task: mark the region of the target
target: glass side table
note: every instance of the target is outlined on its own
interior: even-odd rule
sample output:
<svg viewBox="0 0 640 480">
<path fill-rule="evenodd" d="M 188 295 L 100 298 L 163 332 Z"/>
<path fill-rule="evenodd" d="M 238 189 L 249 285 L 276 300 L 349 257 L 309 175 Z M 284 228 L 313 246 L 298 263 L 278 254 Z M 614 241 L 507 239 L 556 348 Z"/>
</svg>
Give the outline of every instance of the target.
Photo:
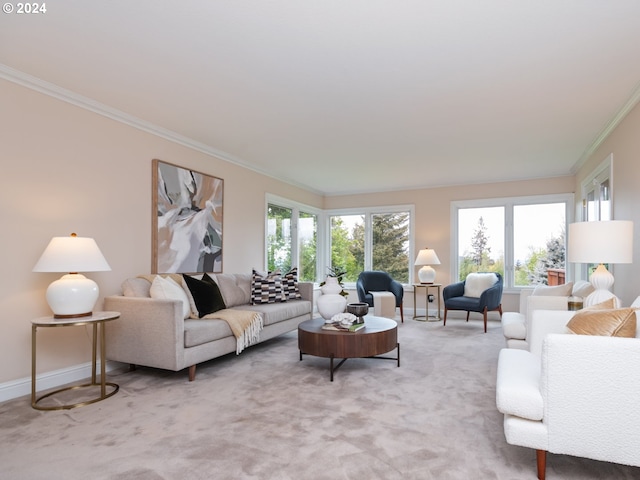
<svg viewBox="0 0 640 480">
<path fill-rule="evenodd" d="M 413 290 L 414 312 L 413 319 L 421 321 L 441 321 L 440 313 L 441 303 L 440 305 L 441 289 L 442 284 L 434 283 L 413 283 Z M 425 287 L 425 294 L 426 316 L 416 316 L 417 309 L 416 298 L 416 294 L 417 288 Z M 436 296 L 438 305 L 437 312 L 435 316 L 428 316 L 429 308 L 429 288 L 436 288 L 437 290 Z"/>
<path fill-rule="evenodd" d="M 31 405 L 34 409 L 43 410 L 55 410 L 70 409 L 91 404 L 112 396 L 119 390 L 119 386 L 114 383 L 106 382 L 105 366 L 106 362 L 105 355 L 105 323 L 119 318 L 120 312 L 95 312 L 90 316 L 67 318 L 42 317 L 31 321 L 32 325 L 32 376 Z M 92 325 L 92 369 L 91 382 L 79 385 L 68 386 L 45 394 L 36 398 L 36 358 L 37 350 L 36 345 L 37 329 L 44 327 L 86 326 L 84 325 Z M 71 390 L 100 386 L 100 396 L 77 403 L 48 406 L 37 405 L 40 401 L 59 393 Z M 100 343 L 100 383 L 97 382 L 97 352 L 98 338 Z M 107 394 L 107 387 L 111 388 Z"/>
</svg>

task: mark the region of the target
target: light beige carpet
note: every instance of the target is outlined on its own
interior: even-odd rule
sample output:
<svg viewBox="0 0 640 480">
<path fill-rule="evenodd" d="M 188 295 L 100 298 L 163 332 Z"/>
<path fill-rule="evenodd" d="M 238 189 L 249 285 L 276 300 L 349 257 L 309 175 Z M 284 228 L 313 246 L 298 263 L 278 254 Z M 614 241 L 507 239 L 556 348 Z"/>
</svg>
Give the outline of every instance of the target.
<svg viewBox="0 0 640 480">
<path fill-rule="evenodd" d="M 480 321 L 449 320 L 448 325 L 407 320 L 399 326 L 401 367 L 391 360 L 349 359 L 337 372 L 333 383 L 329 382 L 328 360 L 307 356 L 300 362 L 295 332 L 247 349 L 240 356 L 230 355 L 199 366 L 196 381 L 189 384 L 186 371 L 176 373 L 143 368 L 109 377 L 121 386 L 120 392 L 105 401 L 73 410 L 46 412 L 32 410 L 27 397 L 0 404 L 0 479 L 108 479 L 112 480 L 207 479 L 368 479 L 536 479 L 534 451 L 505 444 L 501 416 L 495 409 L 495 364 L 503 340 L 498 322 L 489 322 L 489 332 L 484 335 Z M 548 461 L 547 479 L 640 479 L 640 469 L 550 453 Z"/>
</svg>

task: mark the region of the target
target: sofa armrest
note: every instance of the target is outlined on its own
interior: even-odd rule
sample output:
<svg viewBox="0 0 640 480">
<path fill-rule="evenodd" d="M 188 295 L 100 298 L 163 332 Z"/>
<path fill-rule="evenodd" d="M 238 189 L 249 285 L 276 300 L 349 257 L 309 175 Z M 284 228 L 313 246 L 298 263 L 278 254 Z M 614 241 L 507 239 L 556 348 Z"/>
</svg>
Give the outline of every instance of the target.
<svg viewBox="0 0 640 480">
<path fill-rule="evenodd" d="M 542 420 L 544 411 L 542 395 L 540 389 L 540 381 L 541 363 L 540 358 L 525 350 L 511 349 L 502 349 L 499 355 L 497 371 L 496 392 L 496 404 L 499 411 L 504 414 L 512 415 L 534 421 Z"/>
<path fill-rule="evenodd" d="M 549 434 L 549 451 L 631 465 L 640 465 L 640 411 L 637 404 L 640 393 L 640 378 L 634 366 L 640 365 L 640 340 L 633 338 L 625 338 L 564 334 L 550 334 L 545 338 L 542 354 L 541 389 L 545 406 L 545 420 Z"/>
<path fill-rule="evenodd" d="M 182 302 L 178 300 L 163 300 L 140 297 L 109 296 L 104 299 L 104 306 L 106 310 L 120 312 L 120 318 L 107 324 L 105 332 L 107 344 L 106 355 L 109 360 L 176 371 L 184 368 L 183 362 L 184 356 L 184 320 L 182 316 Z"/>
<path fill-rule="evenodd" d="M 312 302 L 312 309 L 313 311 L 314 289 L 314 284 L 311 282 L 299 282 L 298 285 L 299 289 L 302 299 Z"/>
<path fill-rule="evenodd" d="M 447 299 L 456 297 L 463 296 L 464 293 L 465 283 L 463 280 L 462 282 L 458 282 L 445 286 L 442 291 L 443 300 L 446 301 Z"/>
</svg>

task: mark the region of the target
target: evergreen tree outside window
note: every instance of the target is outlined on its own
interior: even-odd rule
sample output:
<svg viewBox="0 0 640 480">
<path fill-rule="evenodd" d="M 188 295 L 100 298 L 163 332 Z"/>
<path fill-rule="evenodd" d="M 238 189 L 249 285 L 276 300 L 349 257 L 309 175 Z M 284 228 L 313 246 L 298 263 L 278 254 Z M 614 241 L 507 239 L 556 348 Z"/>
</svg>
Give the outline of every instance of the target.
<svg viewBox="0 0 640 480">
<path fill-rule="evenodd" d="M 329 216 L 329 223 L 331 243 L 330 252 L 331 263 L 330 267 L 339 270 L 347 272 L 342 276 L 345 283 L 355 283 L 360 273 L 365 270 L 380 270 L 388 272 L 394 279 L 402 283 L 410 283 L 411 220 L 412 208 L 391 209 L 387 210 L 383 207 L 365 211 L 361 213 L 333 214 Z"/>
<path fill-rule="evenodd" d="M 373 236 L 372 255 L 372 269 L 385 271 L 390 274 L 392 278 L 402 283 L 409 283 L 409 214 L 406 212 L 396 212 L 398 213 L 378 214 L 372 215 L 372 232 Z"/>
</svg>

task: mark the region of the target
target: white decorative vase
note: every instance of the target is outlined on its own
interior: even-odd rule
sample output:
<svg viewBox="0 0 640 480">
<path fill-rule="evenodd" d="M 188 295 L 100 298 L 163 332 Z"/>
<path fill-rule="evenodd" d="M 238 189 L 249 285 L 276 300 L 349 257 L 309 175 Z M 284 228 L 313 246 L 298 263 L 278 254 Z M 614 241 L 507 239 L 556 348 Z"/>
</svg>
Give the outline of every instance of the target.
<svg viewBox="0 0 640 480">
<path fill-rule="evenodd" d="M 345 310 L 347 302 L 346 298 L 340 295 L 342 288 L 336 277 L 327 277 L 325 284 L 321 287 L 322 295 L 318 298 L 316 303 L 319 314 L 326 320 L 330 319 L 335 315 L 339 313 L 343 313 Z"/>
<path fill-rule="evenodd" d="M 342 290 L 342 288 L 336 277 L 327 277 L 325 280 L 325 283 L 321 288 L 323 295 L 334 294 L 339 294 Z"/>
</svg>

